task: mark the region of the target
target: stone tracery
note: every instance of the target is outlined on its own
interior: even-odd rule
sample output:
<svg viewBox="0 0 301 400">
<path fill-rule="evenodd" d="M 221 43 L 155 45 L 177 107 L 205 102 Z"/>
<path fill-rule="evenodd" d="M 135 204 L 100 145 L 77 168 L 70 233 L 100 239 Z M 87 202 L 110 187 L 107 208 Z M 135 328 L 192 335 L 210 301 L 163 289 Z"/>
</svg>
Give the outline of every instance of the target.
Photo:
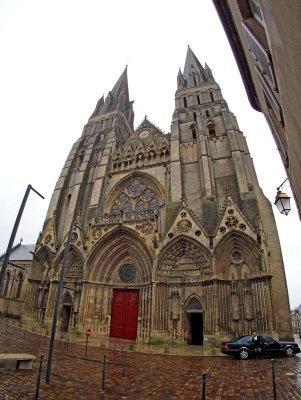
<svg viewBox="0 0 301 400">
<path fill-rule="evenodd" d="M 155 210 L 159 210 L 160 205 L 158 197 L 151 186 L 147 184 L 140 179 L 134 177 L 127 185 L 121 189 L 121 193 L 117 196 L 111 208 L 110 214 L 121 214 L 121 212 L 140 211 Z"/>
<path fill-rule="evenodd" d="M 245 279 L 259 274 L 261 262 L 260 252 L 256 243 L 254 240 L 242 233 L 233 231 L 227 234 L 221 241 L 217 247 L 215 253 L 215 267 L 217 276 L 224 279 Z"/>
</svg>

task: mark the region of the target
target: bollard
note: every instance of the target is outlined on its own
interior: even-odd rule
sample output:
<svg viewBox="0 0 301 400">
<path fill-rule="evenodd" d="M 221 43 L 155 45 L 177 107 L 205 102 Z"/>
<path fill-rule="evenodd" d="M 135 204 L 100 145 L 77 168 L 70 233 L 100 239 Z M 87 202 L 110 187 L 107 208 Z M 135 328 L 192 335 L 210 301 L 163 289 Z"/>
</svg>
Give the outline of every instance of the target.
<svg viewBox="0 0 301 400">
<path fill-rule="evenodd" d="M 105 372 L 106 368 L 106 355 L 104 355 L 103 364 L 102 376 L 102 380 L 101 391 L 104 391 L 105 389 L 105 374 L 106 370 Z"/>
<path fill-rule="evenodd" d="M 123 356 L 122 369 L 122 377 L 125 377 L 125 373 L 126 361 L 126 351 L 125 351 Z"/>
<path fill-rule="evenodd" d="M 113 364 L 115 364 L 115 360 L 116 350 L 116 346 L 114 343 L 113 357 Z"/>
<path fill-rule="evenodd" d="M 39 398 L 39 392 L 41 379 L 42 371 L 42 367 L 44 354 L 41 354 L 40 359 L 40 363 L 39 367 L 37 383 L 36 387 L 35 400 L 38 400 Z"/>
<path fill-rule="evenodd" d="M 276 392 L 276 381 L 275 372 L 274 363 L 274 359 L 271 359 L 272 371 L 272 380 L 273 396 L 273 400 L 276 400 L 277 397 Z"/>
<path fill-rule="evenodd" d="M 87 356 L 88 342 L 89 336 L 86 336 L 86 340 L 85 351 L 85 358 L 84 356 L 85 360 Z"/>
<path fill-rule="evenodd" d="M 202 375 L 202 392 L 201 399 L 204 400 L 205 400 L 206 396 L 206 372 L 203 372 Z"/>
<path fill-rule="evenodd" d="M 122 364 L 123 360 L 123 355 L 124 349 L 122 345 L 121 354 L 121 359 L 120 363 Z"/>
</svg>

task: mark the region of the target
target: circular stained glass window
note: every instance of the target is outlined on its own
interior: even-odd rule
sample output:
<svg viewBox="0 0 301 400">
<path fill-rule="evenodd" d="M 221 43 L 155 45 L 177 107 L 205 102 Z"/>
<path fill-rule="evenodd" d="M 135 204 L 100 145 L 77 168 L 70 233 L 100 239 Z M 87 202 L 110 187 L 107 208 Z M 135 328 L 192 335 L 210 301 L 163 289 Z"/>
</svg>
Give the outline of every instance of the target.
<svg viewBox="0 0 301 400">
<path fill-rule="evenodd" d="M 130 283 L 135 281 L 136 275 L 136 267 L 130 264 L 124 264 L 119 270 L 119 276 L 121 280 L 125 283 Z"/>
</svg>

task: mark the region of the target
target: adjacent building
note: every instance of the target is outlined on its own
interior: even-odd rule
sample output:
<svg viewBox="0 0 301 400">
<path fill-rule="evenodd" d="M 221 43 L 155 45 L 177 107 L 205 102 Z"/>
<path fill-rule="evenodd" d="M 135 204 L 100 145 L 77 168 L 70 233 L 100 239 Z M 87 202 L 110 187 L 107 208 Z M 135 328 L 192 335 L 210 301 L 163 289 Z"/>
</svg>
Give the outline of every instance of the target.
<svg viewBox="0 0 301 400">
<path fill-rule="evenodd" d="M 22 244 L 22 239 L 18 244 L 13 247 L 9 259 L 6 272 L 4 277 L 4 281 L 1 289 L 0 300 L 0 315 L 7 316 L 14 318 L 19 318 L 24 312 L 24 305 L 28 279 L 33 257 L 33 252 L 35 248 L 35 244 L 26 245 Z M 1 268 L 4 259 L 5 253 L 0 256 L 0 262 Z"/>
<path fill-rule="evenodd" d="M 291 185 L 300 215 L 301 211 L 301 159 L 300 154 L 301 142 L 300 93 L 301 83 L 300 69 L 301 65 L 301 28 L 300 24 L 301 14 L 301 2 L 297 0 L 212 0 L 215 6 L 226 33 L 241 74 L 251 105 L 255 110 L 263 112 L 265 116 L 276 143 Z M 283 179 L 279 176 L 279 186 Z"/>
<path fill-rule="evenodd" d="M 146 117 L 135 130 L 134 123 L 133 102 L 129 100 L 127 73 L 126 68 L 108 96 L 99 100 L 80 137 L 73 145 L 55 187 L 44 225 L 36 246 L 26 298 L 26 312 L 37 320 L 46 322 L 52 320 L 57 288 L 69 231 L 74 222 L 68 256 L 59 317 L 60 330 L 83 330 L 90 328 L 101 335 L 134 340 L 147 340 L 151 337 L 163 337 L 193 344 L 203 344 L 204 340 L 227 338 L 256 330 L 281 337 L 290 337 L 292 333 L 288 295 L 283 261 L 271 205 L 261 191 L 245 138 L 208 65 L 203 66 L 188 46 L 184 70 L 178 72 L 175 104 L 170 133 L 165 133 Z"/>
</svg>

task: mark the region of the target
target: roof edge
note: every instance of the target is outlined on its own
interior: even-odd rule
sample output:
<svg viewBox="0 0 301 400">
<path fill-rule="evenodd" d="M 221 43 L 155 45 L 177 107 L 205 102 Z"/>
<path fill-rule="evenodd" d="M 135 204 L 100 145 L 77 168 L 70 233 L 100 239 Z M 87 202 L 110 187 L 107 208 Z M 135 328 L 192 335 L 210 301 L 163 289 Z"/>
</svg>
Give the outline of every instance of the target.
<svg viewBox="0 0 301 400">
<path fill-rule="evenodd" d="M 244 50 L 242 45 L 241 40 L 231 15 L 231 11 L 228 5 L 228 0 L 212 0 L 222 24 L 230 45 L 242 78 L 249 101 L 252 107 L 257 111 L 262 112 L 262 110 L 256 91 L 251 73 Z"/>
</svg>

